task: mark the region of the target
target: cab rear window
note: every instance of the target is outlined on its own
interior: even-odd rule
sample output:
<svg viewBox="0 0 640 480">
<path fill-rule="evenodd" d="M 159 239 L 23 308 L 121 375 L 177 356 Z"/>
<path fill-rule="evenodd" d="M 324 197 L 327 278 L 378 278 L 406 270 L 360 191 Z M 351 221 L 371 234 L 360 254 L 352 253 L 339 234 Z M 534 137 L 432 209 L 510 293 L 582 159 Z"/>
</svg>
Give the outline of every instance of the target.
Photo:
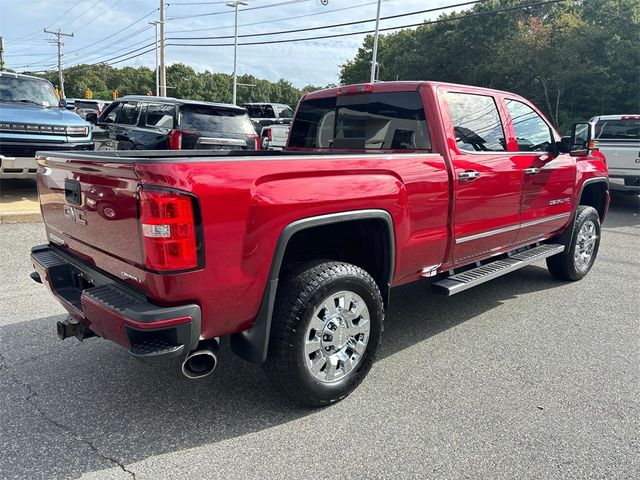
<svg viewBox="0 0 640 480">
<path fill-rule="evenodd" d="M 180 110 L 179 124 L 182 129 L 189 130 L 193 130 L 201 132 L 211 132 L 245 134 L 255 135 L 255 130 L 247 113 L 243 110 L 239 110 L 207 106 L 205 105 L 183 105 Z"/>
<path fill-rule="evenodd" d="M 622 119 L 618 120 L 600 120 L 596 123 L 595 130 L 595 138 L 599 140 L 640 140 L 640 119 Z"/>
<path fill-rule="evenodd" d="M 404 150 L 431 150 L 431 146 L 422 102 L 418 92 L 388 92 L 384 93 L 370 93 L 306 100 L 299 105 L 290 136 L 289 146 L 293 148 L 381 150 L 385 149 Z"/>
</svg>

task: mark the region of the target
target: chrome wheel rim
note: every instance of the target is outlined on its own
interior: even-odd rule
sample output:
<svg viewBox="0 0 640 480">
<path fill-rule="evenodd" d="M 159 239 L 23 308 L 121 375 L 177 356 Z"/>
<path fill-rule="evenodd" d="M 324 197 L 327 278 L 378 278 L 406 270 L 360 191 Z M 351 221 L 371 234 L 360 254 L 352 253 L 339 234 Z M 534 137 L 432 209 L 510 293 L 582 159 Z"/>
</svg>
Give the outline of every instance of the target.
<svg viewBox="0 0 640 480">
<path fill-rule="evenodd" d="M 329 383 L 339 381 L 351 373 L 361 360 L 366 350 L 370 332 L 370 316 L 368 308 L 364 300 L 356 293 L 349 291 L 340 291 L 329 296 L 323 300 L 315 310 L 306 331 L 304 349 L 303 353 L 305 364 L 313 377 L 320 382 Z"/>
<path fill-rule="evenodd" d="M 588 220 L 583 224 L 578 233 L 574 253 L 574 260 L 577 268 L 582 271 L 588 268 L 591 262 L 595 249 L 597 238 L 596 228 L 595 224 L 592 220 Z"/>
</svg>

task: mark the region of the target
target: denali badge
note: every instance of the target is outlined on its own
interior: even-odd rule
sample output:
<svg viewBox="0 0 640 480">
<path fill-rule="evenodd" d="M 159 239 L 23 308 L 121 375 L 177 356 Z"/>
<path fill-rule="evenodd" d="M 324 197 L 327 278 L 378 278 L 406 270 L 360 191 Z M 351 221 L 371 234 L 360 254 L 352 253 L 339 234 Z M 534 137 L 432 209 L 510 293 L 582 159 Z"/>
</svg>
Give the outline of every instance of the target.
<svg viewBox="0 0 640 480">
<path fill-rule="evenodd" d="M 82 225 L 87 225 L 87 221 L 84 219 L 85 211 L 75 208 L 70 205 L 63 205 L 63 213 L 66 218 Z"/>
<path fill-rule="evenodd" d="M 555 205 L 561 204 L 570 203 L 571 200 L 569 196 L 568 198 L 564 198 L 552 200 L 548 202 L 550 206 Z"/>
</svg>

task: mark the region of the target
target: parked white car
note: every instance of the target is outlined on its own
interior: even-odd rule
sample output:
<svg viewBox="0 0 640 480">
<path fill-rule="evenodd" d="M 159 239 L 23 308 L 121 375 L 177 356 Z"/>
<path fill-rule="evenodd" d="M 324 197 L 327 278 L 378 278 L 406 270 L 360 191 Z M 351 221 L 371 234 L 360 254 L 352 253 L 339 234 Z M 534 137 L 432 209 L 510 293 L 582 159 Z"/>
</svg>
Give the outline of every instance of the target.
<svg viewBox="0 0 640 480">
<path fill-rule="evenodd" d="M 610 189 L 622 191 L 632 194 L 640 194 L 640 114 L 630 115 L 607 115 L 593 117 L 590 121 L 595 127 L 595 138 L 598 142 L 599 150 L 606 156 L 609 173 Z"/>
</svg>

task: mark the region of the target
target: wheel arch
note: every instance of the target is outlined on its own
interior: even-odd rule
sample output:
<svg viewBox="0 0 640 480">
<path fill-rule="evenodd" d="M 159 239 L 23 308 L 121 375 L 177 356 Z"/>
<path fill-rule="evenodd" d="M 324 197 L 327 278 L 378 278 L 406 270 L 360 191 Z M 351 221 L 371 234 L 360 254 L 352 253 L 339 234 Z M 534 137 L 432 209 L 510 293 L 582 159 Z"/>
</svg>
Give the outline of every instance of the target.
<svg viewBox="0 0 640 480">
<path fill-rule="evenodd" d="M 363 222 L 374 222 L 377 226 L 374 235 L 380 235 L 378 242 L 383 249 L 377 257 L 379 268 L 372 274 L 381 291 L 386 304 L 388 305 L 390 287 L 395 265 L 395 237 L 392 217 L 387 211 L 379 209 L 367 209 L 334 213 L 306 218 L 295 221 L 285 227 L 278 238 L 271 265 L 267 282 L 256 320 L 249 330 L 231 335 L 231 345 L 233 352 L 252 363 L 263 363 L 267 356 L 272 317 L 280 274 L 287 268 L 289 260 L 296 261 L 296 255 L 291 256 L 292 248 L 299 243 L 304 243 L 305 233 L 332 230 L 338 225 L 342 226 L 346 223 L 363 225 Z M 321 249 L 316 252 L 321 256 L 326 250 Z M 349 238 L 354 240 L 358 236 Z"/>
<path fill-rule="evenodd" d="M 599 215 L 601 223 L 604 221 L 607 213 L 609 201 L 609 186 L 608 179 L 604 177 L 598 177 L 585 180 L 580 189 L 580 194 L 578 198 L 577 206 L 582 205 L 586 205 L 595 208 Z"/>
</svg>

